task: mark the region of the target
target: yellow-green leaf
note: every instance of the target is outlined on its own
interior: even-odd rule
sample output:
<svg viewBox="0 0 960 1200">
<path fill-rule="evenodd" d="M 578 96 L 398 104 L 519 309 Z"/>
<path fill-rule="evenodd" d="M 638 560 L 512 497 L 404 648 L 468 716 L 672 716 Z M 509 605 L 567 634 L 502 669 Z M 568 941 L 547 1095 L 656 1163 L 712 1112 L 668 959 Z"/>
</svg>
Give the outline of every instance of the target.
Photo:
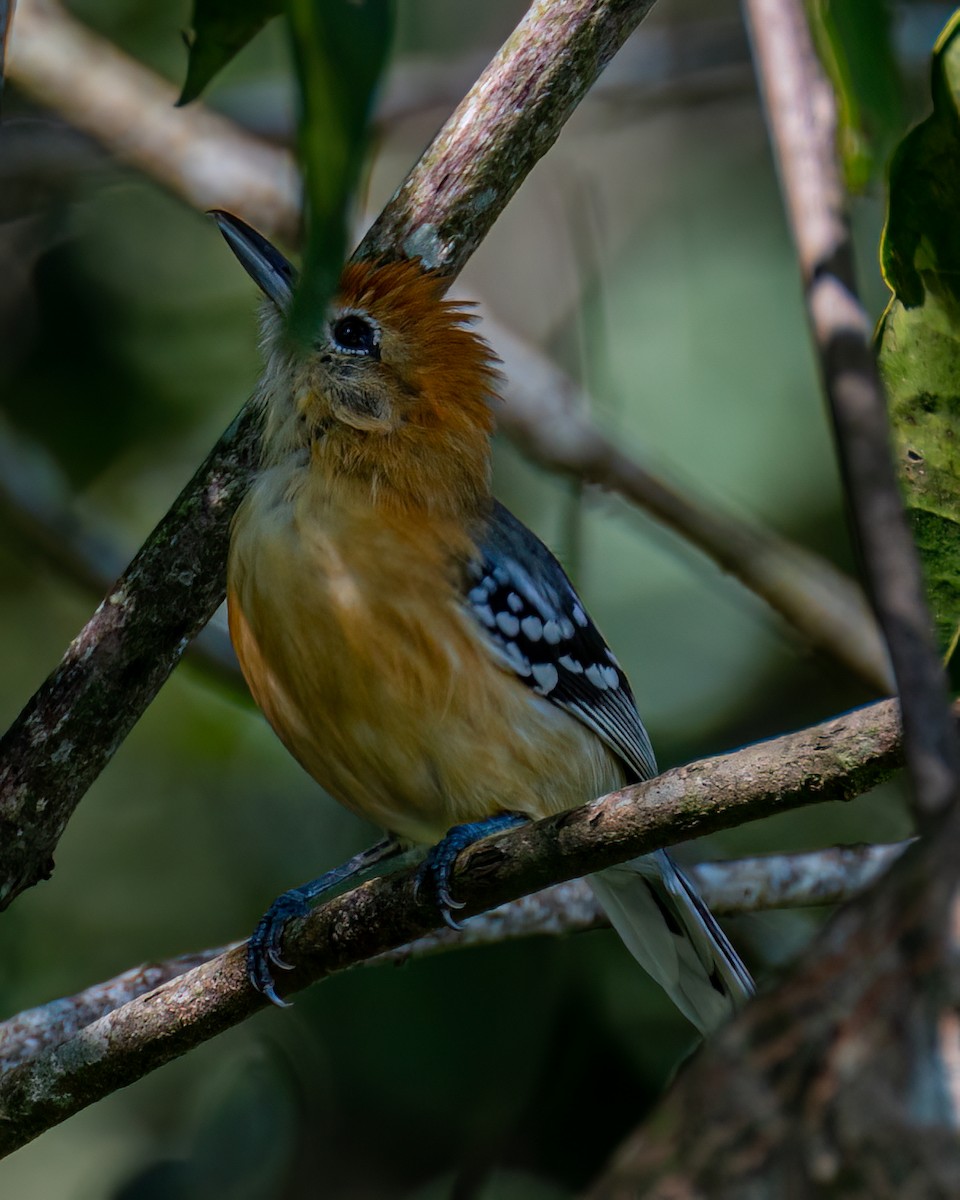
<svg viewBox="0 0 960 1200">
<path fill-rule="evenodd" d="M 922 558 L 940 645 L 945 652 L 955 645 L 960 616 L 960 9 L 948 23 L 934 47 L 932 67 L 933 112 L 901 141 L 891 164 L 889 205 L 881 252 L 884 276 L 893 294 L 879 329 L 879 362 L 889 396 L 892 427 L 905 498 Z"/>
</svg>

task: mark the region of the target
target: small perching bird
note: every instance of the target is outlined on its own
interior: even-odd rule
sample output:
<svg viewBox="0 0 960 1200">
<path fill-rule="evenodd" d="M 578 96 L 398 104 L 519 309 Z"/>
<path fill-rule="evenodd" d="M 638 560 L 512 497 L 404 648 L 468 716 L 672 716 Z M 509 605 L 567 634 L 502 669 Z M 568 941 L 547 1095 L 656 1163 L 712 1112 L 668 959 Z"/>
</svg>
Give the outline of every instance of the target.
<svg viewBox="0 0 960 1200">
<path fill-rule="evenodd" d="M 497 374 L 492 353 L 455 304 L 443 298 L 445 282 L 413 262 L 349 263 L 312 349 L 298 353 L 283 335 L 283 315 L 291 297 L 296 272 L 277 250 L 235 216 L 215 213 L 226 240 L 269 300 L 262 317 L 267 364 L 257 393 L 265 415 L 261 467 L 234 520 L 228 568 L 228 605 L 232 639 L 251 692 L 284 745 L 332 796 L 403 843 L 439 844 L 427 859 L 444 916 L 456 904 L 446 889 L 451 865 L 462 846 L 519 819 L 545 817 L 656 774 L 654 755 L 625 677 L 554 555 L 490 494 L 490 439 Z M 663 850 L 592 877 L 593 888 L 628 948 L 701 1032 L 714 1028 L 753 990 L 750 976 L 696 891 Z M 278 1004 L 272 968 L 285 966 L 280 955 L 283 927 L 324 890 L 389 853 L 386 843 L 278 899 L 251 937 L 247 964 L 253 985 Z"/>
</svg>

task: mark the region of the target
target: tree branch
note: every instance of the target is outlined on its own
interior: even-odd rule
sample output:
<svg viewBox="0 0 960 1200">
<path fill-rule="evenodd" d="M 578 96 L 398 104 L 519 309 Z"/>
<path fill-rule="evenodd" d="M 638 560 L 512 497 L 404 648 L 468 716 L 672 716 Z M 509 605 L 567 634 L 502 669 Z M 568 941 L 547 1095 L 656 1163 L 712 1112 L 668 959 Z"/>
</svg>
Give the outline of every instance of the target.
<svg viewBox="0 0 960 1200">
<path fill-rule="evenodd" d="M 707 906 L 717 915 L 733 915 L 777 909 L 841 903 L 861 893 L 891 865 L 909 843 L 868 846 L 840 846 L 825 850 L 685 865 Z M 0 1023 L 0 1074 L 34 1057 L 44 1049 L 58 1045 L 95 1020 L 198 966 L 231 951 L 238 943 L 139 966 L 75 994 L 24 1011 Z M 406 961 L 448 950 L 495 944 L 536 936 L 559 936 L 610 926 L 587 880 L 577 877 L 467 919 L 459 931 L 445 927 L 367 961 L 363 965 Z"/>
<path fill-rule="evenodd" d="M 646 783 L 627 788 L 585 806 L 487 840 L 462 853 L 452 885 L 468 916 L 563 880 L 587 874 L 665 845 L 817 801 L 850 798 L 888 777 L 900 763 L 897 706 L 889 700 L 834 719 L 816 727 L 670 771 Z M 266 1003 L 248 984 L 241 946 L 120 1007 L 58 1046 L 9 1071 L 0 1082 L 0 1154 L 9 1153 L 54 1124 L 246 1018 Z M 437 922 L 433 898 L 416 894 L 415 869 L 373 880 L 333 900 L 288 927 L 283 955 L 300 965 L 279 981 L 284 994 L 432 933 Z"/>
<path fill-rule="evenodd" d="M 53 850 L 72 811 L 177 663 L 184 649 L 223 599 L 227 539 L 230 520 L 251 478 L 258 438 L 258 416 L 248 407 L 231 426 L 71 647 L 60 666 L 32 698 L 0 743 L 0 908 L 51 871 Z M 357 251 L 357 255 L 425 256 L 431 265 L 454 277 L 536 161 L 557 137 L 566 119 L 615 50 L 651 7 L 651 0 L 538 0 L 436 139 Z"/>
<path fill-rule="evenodd" d="M 70 647 L 61 663 L 31 699 L 0 742 L 0 908 L 6 907 L 21 891 L 51 874 L 53 851 L 74 808 L 164 682 L 186 648 L 222 601 L 225 589 L 225 554 L 230 522 L 253 468 L 258 442 L 258 418 L 247 408 L 229 428 Z"/>
<path fill-rule="evenodd" d="M 356 257 L 383 259 L 417 256 L 427 268 L 455 275 L 480 243 L 493 222 L 489 215 L 501 212 L 537 160 L 549 150 L 583 95 L 652 6 L 655 0 L 534 0 L 527 14 L 447 122 L 362 241 Z"/>
<path fill-rule="evenodd" d="M 806 852 L 766 855 L 729 861 L 704 862 L 684 868 L 692 877 L 710 909 L 718 915 L 735 915 L 777 909 L 842 904 L 860 894 L 880 878 L 910 843 L 899 843 L 873 845 L 846 845 Z"/>
<path fill-rule="evenodd" d="M 903 707 L 906 757 L 914 788 L 914 802 L 921 822 L 943 809 L 960 790 L 960 746 L 949 712 L 946 680 L 936 651 L 918 558 L 903 508 L 890 449 L 885 398 L 871 346 L 871 323 L 857 296 L 843 187 L 835 153 L 836 109 L 832 92 L 819 67 L 801 0 L 747 0 L 746 7 L 781 181 L 804 284 L 810 322 L 832 416 L 849 505 L 878 619 L 885 635 Z"/>
</svg>

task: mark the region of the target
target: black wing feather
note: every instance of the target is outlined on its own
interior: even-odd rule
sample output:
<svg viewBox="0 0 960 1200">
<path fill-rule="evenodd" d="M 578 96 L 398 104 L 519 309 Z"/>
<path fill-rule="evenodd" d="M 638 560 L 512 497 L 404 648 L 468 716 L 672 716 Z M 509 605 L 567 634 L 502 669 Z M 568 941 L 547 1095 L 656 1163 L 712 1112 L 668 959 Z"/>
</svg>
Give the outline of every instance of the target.
<svg viewBox="0 0 960 1200">
<path fill-rule="evenodd" d="M 544 544 L 502 505 L 496 501 L 476 540 L 479 555 L 467 566 L 467 606 L 502 662 L 533 690 L 592 728 L 640 780 L 658 774 L 654 754 L 634 701 L 630 686 L 559 562 Z"/>
</svg>

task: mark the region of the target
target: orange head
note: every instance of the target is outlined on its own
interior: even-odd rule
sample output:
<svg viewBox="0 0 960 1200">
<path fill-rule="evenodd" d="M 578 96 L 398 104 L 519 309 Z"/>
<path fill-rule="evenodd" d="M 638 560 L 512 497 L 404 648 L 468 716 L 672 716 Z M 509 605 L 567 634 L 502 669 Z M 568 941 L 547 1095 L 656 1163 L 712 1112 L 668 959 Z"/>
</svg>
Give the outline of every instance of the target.
<svg viewBox="0 0 960 1200">
<path fill-rule="evenodd" d="M 411 261 L 386 263 L 358 262 L 347 264 L 318 336 L 307 353 L 292 350 L 283 335 L 282 315 L 292 294 L 295 272 L 278 251 L 242 222 L 227 214 L 215 214 L 228 242 L 271 302 L 264 310 L 263 322 L 268 364 L 259 390 L 267 411 L 263 460 L 269 465 L 309 450 L 311 463 L 339 493 L 389 508 L 466 512 L 489 495 L 489 438 L 493 422 L 490 404 L 497 378 L 488 344 L 464 325 L 470 318 L 456 303 L 444 299 L 445 281 Z"/>
</svg>

